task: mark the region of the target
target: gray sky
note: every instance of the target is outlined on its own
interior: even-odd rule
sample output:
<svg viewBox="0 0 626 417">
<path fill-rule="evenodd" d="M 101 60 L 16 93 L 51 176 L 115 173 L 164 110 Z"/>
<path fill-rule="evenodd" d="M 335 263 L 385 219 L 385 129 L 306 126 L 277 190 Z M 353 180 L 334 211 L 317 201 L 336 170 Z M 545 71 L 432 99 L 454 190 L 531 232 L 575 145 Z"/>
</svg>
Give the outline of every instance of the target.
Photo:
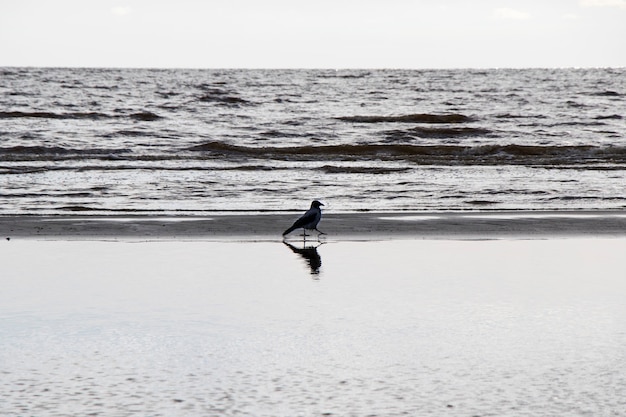
<svg viewBox="0 0 626 417">
<path fill-rule="evenodd" d="M 203 0 L 0 0 L 0 66 L 184 67 L 199 68 L 438 68 L 533 67 L 626 67 L 626 0 Z"/>
</svg>

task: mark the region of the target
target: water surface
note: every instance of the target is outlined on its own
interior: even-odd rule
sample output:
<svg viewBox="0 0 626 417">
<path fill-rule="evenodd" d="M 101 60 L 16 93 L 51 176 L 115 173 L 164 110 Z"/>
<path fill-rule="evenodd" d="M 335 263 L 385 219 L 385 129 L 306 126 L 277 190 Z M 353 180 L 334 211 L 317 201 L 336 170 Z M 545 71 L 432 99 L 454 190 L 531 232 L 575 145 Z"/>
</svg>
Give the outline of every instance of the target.
<svg viewBox="0 0 626 417">
<path fill-rule="evenodd" d="M 214 212 L 303 210 L 313 198 L 324 200 L 328 208 L 337 212 L 371 210 L 401 211 L 468 210 L 505 210 L 625 209 L 624 189 L 626 166 L 626 75 L 623 69 L 432 70 L 185 70 L 0 68 L 0 214 L 100 214 L 141 213 L 205 215 Z"/>
<path fill-rule="evenodd" d="M 136 415 L 309 416 L 491 415 L 508 416 L 564 415 L 575 416 L 615 416 L 624 410 L 626 326 L 625 322 L 624 239 L 552 239 L 548 240 L 400 240 L 380 242 L 333 242 L 306 248 L 292 240 L 293 249 L 281 242 L 193 241 L 2 241 L 0 255 L 3 268 L 0 297 L 0 415 L 70 416 L 79 415 L 128 416 Z"/>
</svg>

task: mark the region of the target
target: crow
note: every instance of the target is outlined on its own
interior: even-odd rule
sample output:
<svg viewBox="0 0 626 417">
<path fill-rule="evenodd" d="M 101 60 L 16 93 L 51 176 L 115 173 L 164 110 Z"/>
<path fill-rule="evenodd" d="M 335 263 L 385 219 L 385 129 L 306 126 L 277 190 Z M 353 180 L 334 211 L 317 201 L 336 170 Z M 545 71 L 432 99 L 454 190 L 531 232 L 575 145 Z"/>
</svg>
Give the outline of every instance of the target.
<svg viewBox="0 0 626 417">
<path fill-rule="evenodd" d="M 314 230 L 321 234 L 326 234 L 316 228 L 321 218 L 322 215 L 320 207 L 324 205 L 320 202 L 315 199 L 311 204 L 310 209 L 306 212 L 297 220 L 296 220 L 292 226 L 283 232 L 283 237 L 295 230 L 299 228 L 304 228 L 304 236 L 306 236 L 306 230 Z"/>
</svg>

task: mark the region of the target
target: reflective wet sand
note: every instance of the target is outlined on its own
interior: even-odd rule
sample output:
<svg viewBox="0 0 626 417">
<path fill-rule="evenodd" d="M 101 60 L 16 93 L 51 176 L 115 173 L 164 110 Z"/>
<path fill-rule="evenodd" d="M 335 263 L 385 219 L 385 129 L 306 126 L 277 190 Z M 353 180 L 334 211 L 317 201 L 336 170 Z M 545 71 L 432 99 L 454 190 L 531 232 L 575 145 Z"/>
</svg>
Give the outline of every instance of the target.
<svg viewBox="0 0 626 417">
<path fill-rule="evenodd" d="M 446 415 L 455 416 L 618 415 L 626 406 L 621 387 L 626 386 L 625 260 L 626 239 L 589 237 L 537 239 L 472 239 L 310 240 L 305 243 L 296 237 L 285 244 L 279 240 L 229 239 L 57 239 L 49 240 L 14 238 L 0 241 L 0 394 L 0 415 L 72 416 L 76 415 L 225 416 L 347 416 Z"/>
</svg>

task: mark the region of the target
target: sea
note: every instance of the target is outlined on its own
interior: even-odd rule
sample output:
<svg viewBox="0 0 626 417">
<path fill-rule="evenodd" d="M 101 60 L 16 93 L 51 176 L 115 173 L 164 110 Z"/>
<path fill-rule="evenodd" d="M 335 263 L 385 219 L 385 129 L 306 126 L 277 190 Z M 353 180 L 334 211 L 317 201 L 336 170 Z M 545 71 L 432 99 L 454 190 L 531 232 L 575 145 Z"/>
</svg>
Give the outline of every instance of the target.
<svg viewBox="0 0 626 417">
<path fill-rule="evenodd" d="M 212 213 L 284 212 L 305 210 L 313 199 L 320 199 L 333 212 L 383 211 L 584 210 L 623 210 L 626 206 L 626 68 L 561 69 L 331 70 L 26 68 L 0 67 L 0 215 L 27 214 L 138 215 L 204 215 Z"/>
</svg>

